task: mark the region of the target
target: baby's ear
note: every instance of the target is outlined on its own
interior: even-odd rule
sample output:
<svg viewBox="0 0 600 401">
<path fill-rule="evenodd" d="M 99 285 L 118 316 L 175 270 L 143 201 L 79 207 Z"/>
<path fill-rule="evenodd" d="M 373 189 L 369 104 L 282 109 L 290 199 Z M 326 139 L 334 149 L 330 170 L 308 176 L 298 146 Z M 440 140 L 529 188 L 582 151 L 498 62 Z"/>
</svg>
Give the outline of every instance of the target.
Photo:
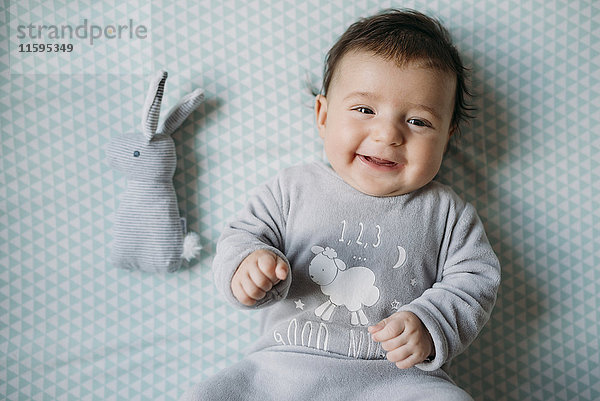
<svg viewBox="0 0 600 401">
<path fill-rule="evenodd" d="M 456 123 L 452 123 L 449 129 L 448 135 L 448 139 L 449 139 L 455 134 L 458 132 L 458 124 Z"/>
<path fill-rule="evenodd" d="M 327 115 L 327 98 L 323 95 L 320 94 L 316 96 L 315 105 L 315 111 L 317 127 L 319 130 L 322 137 L 321 130 L 326 127 Z"/>
<path fill-rule="evenodd" d="M 444 154 L 445 156 L 448 152 L 451 146 L 453 146 L 450 142 L 455 134 L 458 134 L 459 132 L 458 124 L 451 124 L 450 128 L 449 128 L 447 141 L 444 150 Z"/>
</svg>

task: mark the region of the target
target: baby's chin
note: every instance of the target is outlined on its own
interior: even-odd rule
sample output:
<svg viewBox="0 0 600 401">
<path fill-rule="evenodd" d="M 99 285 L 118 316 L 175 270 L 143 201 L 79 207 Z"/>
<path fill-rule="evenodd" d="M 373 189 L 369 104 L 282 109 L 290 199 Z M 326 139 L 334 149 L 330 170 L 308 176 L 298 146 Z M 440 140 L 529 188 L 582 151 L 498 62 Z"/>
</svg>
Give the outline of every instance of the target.
<svg viewBox="0 0 600 401">
<path fill-rule="evenodd" d="M 350 182 L 347 180 L 345 180 L 348 184 L 358 191 L 366 195 L 383 198 L 386 197 L 390 197 L 401 196 L 412 192 L 420 187 L 412 188 L 414 187 L 400 186 L 382 185 L 378 185 L 373 182 L 364 183 L 356 182 Z"/>
<path fill-rule="evenodd" d="M 365 194 L 370 196 L 382 198 L 391 197 L 395 197 L 405 195 L 413 191 L 411 190 L 397 190 L 389 192 L 385 191 L 366 191 L 356 188 L 356 189 Z"/>
<path fill-rule="evenodd" d="M 344 182 L 356 190 L 366 195 L 380 198 L 400 196 L 413 192 L 427 185 L 434 178 L 423 175 L 414 178 L 411 171 L 404 166 L 401 168 L 390 169 L 393 171 L 372 171 L 372 169 L 366 169 L 362 163 L 358 164 L 355 159 L 353 164 L 337 166 L 336 163 L 330 163 L 331 167 Z"/>
</svg>

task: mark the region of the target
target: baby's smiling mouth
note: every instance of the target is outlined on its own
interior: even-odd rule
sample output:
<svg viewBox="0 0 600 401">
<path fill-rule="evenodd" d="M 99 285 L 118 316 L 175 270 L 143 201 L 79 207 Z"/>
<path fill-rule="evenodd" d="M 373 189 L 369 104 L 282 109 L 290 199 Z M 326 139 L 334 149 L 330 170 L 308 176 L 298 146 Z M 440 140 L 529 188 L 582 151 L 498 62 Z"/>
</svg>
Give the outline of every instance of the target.
<svg viewBox="0 0 600 401">
<path fill-rule="evenodd" d="M 373 156 L 369 156 L 358 154 L 358 157 L 362 160 L 367 163 L 372 164 L 383 167 L 394 167 L 398 165 L 398 163 L 384 159 L 378 158 Z"/>
</svg>

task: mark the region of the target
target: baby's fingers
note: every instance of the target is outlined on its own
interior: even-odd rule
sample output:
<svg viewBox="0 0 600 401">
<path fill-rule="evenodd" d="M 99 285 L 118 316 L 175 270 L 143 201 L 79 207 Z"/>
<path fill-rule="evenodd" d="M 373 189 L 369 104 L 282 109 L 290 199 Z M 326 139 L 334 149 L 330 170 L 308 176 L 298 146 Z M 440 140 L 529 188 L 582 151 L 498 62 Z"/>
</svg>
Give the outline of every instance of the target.
<svg viewBox="0 0 600 401">
<path fill-rule="evenodd" d="M 244 280 L 238 279 L 234 279 L 231 284 L 231 289 L 234 296 L 238 301 L 244 305 L 251 306 L 255 304 L 256 300 L 249 296 L 244 288 Z"/>
<path fill-rule="evenodd" d="M 368 328 L 369 333 L 372 335 L 372 339 L 377 342 L 382 342 L 390 340 L 399 336 L 403 332 L 404 328 L 404 324 L 401 320 L 388 317 L 380 322 L 376 325 Z"/>
<path fill-rule="evenodd" d="M 411 368 L 411 367 L 424 361 L 430 357 L 429 347 L 428 346 L 417 341 L 414 343 L 409 342 L 399 347 L 387 352 L 386 358 L 391 362 L 395 363 L 398 368 L 403 369 Z"/>
<path fill-rule="evenodd" d="M 402 347 L 387 353 L 386 358 L 391 362 L 395 363 L 396 366 L 401 369 L 406 369 L 410 368 L 419 363 L 423 362 L 427 358 L 421 353 L 412 351 L 407 349 L 407 347 Z"/>
<path fill-rule="evenodd" d="M 260 269 L 253 269 L 249 271 L 249 276 L 251 280 L 255 285 L 257 287 L 263 291 L 267 292 L 273 287 L 273 283 L 270 278 L 265 275 Z"/>
<path fill-rule="evenodd" d="M 254 301 L 257 301 L 261 299 L 265 296 L 266 292 L 261 289 L 254 284 L 255 283 L 250 280 L 246 280 L 242 281 L 242 287 L 246 295 Z M 254 304 L 255 302 L 251 303 Z"/>
<path fill-rule="evenodd" d="M 283 260 L 281 258 L 277 257 L 278 262 L 276 268 L 275 272 L 278 279 L 282 281 L 286 279 L 288 274 L 288 267 L 287 263 Z"/>
<path fill-rule="evenodd" d="M 270 280 L 272 284 L 276 284 L 280 281 L 285 279 L 287 275 L 287 264 L 276 255 L 270 252 L 264 252 L 258 256 L 257 261 L 258 266 L 261 272 Z"/>
</svg>

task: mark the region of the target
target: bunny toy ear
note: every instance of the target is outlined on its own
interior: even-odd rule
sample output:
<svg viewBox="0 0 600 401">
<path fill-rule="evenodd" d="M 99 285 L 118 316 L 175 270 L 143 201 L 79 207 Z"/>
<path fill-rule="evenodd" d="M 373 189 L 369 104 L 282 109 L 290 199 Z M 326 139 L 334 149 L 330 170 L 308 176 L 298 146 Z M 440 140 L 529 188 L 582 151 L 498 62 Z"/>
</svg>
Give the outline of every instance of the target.
<svg viewBox="0 0 600 401">
<path fill-rule="evenodd" d="M 183 122 L 197 107 L 204 99 L 204 94 L 202 89 L 197 89 L 182 98 L 169 112 L 167 117 L 161 126 L 158 132 L 168 135 L 172 134 Z"/>
<path fill-rule="evenodd" d="M 142 125 L 143 133 L 149 143 L 154 136 L 157 129 L 165 83 L 168 75 L 167 71 L 161 70 L 155 76 L 152 81 L 147 94 L 144 106 L 142 118 Z"/>
</svg>

